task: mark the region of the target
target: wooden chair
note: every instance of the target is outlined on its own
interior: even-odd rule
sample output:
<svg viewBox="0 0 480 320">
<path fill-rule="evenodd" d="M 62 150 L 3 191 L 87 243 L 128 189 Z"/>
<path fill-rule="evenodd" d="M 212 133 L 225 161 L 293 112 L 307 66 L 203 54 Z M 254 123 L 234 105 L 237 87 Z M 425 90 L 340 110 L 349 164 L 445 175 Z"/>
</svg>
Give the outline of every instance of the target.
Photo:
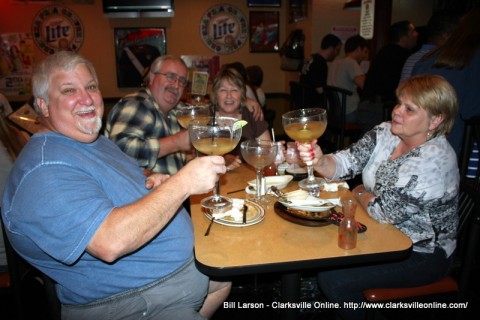
<svg viewBox="0 0 480 320">
<path fill-rule="evenodd" d="M 458 229 L 456 257 L 451 274 L 434 282 L 422 286 L 398 288 L 372 288 L 364 291 L 363 294 L 366 299 L 371 302 L 404 301 L 414 298 L 435 298 L 450 292 L 454 298 L 455 302 L 463 302 L 467 301 L 474 286 L 472 286 L 472 277 L 476 274 L 472 271 L 477 270 L 479 266 L 480 232 L 480 189 L 478 185 L 474 184 L 470 181 L 466 181 L 461 183 L 458 213 L 460 218 Z M 457 309 L 457 319 L 463 319 L 462 309 Z M 372 318 L 374 314 L 372 313 L 368 315 Z M 421 272 L 428 272 L 428 270 L 424 270 Z"/>
<path fill-rule="evenodd" d="M 10 155 L 14 161 L 17 158 L 19 154 L 28 141 L 30 137 L 28 133 L 24 131 L 19 129 L 2 117 L 0 117 L 0 139 L 3 144 L 10 154 Z"/>
<path fill-rule="evenodd" d="M 325 102 L 324 104 L 327 110 L 328 116 L 327 134 L 328 133 L 333 136 L 335 150 L 342 150 L 345 146 L 345 138 L 348 137 L 351 143 L 352 142 L 356 141 L 360 135 L 360 129 L 357 123 L 350 123 L 346 121 L 346 108 L 347 96 L 352 95 L 352 92 L 335 86 L 326 86 L 324 89 L 324 96 Z"/>
</svg>

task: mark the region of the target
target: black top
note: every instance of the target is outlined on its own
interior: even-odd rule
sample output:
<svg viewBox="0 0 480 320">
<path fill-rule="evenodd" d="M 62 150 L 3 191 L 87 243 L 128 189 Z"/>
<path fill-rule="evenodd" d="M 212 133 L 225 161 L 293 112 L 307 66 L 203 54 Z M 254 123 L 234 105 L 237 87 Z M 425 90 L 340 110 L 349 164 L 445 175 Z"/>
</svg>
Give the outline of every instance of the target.
<svg viewBox="0 0 480 320">
<path fill-rule="evenodd" d="M 311 55 L 309 59 L 305 61 L 302 70 L 300 77 L 300 83 L 307 85 L 312 88 L 305 92 L 305 98 L 304 96 L 305 103 L 304 107 L 312 107 L 319 106 L 319 103 L 322 102 L 322 97 L 316 90 L 316 88 L 323 87 L 327 84 L 328 67 L 327 62 L 320 54 L 316 53 L 316 54 Z"/>
<path fill-rule="evenodd" d="M 399 83 L 403 66 L 405 62 L 410 55 L 411 51 L 396 44 L 388 44 L 379 51 L 372 63 L 366 76 L 362 99 L 372 99 L 378 95 L 383 101 L 396 101 L 395 91 Z"/>
</svg>

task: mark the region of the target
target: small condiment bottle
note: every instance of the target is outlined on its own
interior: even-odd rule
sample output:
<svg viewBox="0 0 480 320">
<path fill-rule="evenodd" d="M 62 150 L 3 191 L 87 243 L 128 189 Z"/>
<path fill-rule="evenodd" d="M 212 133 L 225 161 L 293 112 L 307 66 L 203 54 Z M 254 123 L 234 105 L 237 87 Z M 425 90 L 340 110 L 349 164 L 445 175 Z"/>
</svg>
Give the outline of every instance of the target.
<svg viewBox="0 0 480 320">
<path fill-rule="evenodd" d="M 355 214 L 357 206 L 356 199 L 351 196 L 345 196 L 341 198 L 342 209 L 344 217 L 343 218 L 339 225 L 338 234 L 338 246 L 343 249 L 349 250 L 350 249 L 354 249 L 356 246 L 358 230 L 358 225 L 355 219 Z"/>
<path fill-rule="evenodd" d="M 265 176 L 273 176 L 277 175 L 277 168 L 275 164 L 276 163 L 272 163 L 264 167 L 263 174 Z"/>
</svg>

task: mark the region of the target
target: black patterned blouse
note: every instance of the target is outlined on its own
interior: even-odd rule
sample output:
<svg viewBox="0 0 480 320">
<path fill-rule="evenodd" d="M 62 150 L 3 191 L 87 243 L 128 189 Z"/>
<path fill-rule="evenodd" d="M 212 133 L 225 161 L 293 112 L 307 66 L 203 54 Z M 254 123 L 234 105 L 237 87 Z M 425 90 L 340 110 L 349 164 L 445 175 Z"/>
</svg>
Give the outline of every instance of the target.
<svg viewBox="0 0 480 320">
<path fill-rule="evenodd" d="M 392 135 L 390 122 L 385 122 L 368 132 L 356 143 L 352 144 L 349 148 L 331 155 L 336 159 L 336 173 L 334 179 L 346 179 L 361 173 L 365 189 L 377 197 L 369 203 L 368 213 L 371 217 L 382 223 L 388 223 L 393 225 L 410 237 L 414 244 L 414 251 L 425 252 L 433 252 L 437 245 L 445 250 L 447 258 L 454 251 L 456 244 L 456 231 L 458 220 L 457 212 L 459 183 L 459 173 L 456 155 L 453 149 L 444 136 L 435 137 L 407 153 L 393 160 L 390 157 L 400 140 L 397 136 Z"/>
</svg>

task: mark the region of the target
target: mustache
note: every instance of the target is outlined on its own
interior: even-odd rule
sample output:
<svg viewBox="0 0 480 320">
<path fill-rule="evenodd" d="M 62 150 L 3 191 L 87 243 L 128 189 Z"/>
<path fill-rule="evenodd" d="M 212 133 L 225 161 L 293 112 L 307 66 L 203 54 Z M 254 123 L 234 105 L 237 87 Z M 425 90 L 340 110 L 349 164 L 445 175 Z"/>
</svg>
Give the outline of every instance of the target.
<svg viewBox="0 0 480 320">
<path fill-rule="evenodd" d="M 176 95 L 177 97 L 179 94 L 179 93 L 178 89 L 174 87 L 168 86 L 167 88 L 166 86 L 166 91 L 168 91 Z"/>
</svg>

